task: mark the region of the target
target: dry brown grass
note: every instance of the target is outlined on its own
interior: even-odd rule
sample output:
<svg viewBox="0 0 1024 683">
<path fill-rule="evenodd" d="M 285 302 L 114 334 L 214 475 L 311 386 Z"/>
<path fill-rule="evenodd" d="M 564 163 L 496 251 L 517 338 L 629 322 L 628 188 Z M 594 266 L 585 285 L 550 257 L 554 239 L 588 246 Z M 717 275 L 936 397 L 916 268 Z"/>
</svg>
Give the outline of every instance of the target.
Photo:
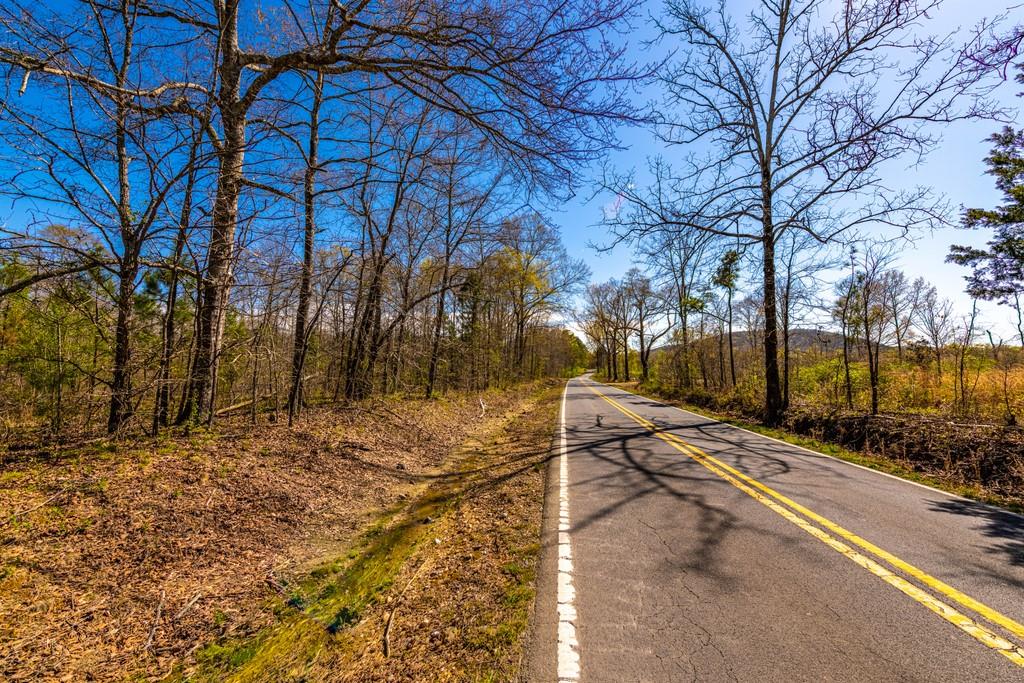
<svg viewBox="0 0 1024 683">
<path fill-rule="evenodd" d="M 0 677 L 6 680 L 118 680 L 165 675 L 211 640 L 251 633 L 273 622 L 274 614 L 264 609 L 297 576 L 344 549 L 381 509 L 395 506 L 421 489 L 465 439 L 494 430 L 506 412 L 519 406 L 536 389 L 524 387 L 487 396 L 488 414 L 482 418 L 476 395 L 429 402 L 418 400 L 380 402 L 341 410 L 313 410 L 291 432 L 282 426 L 230 424 L 213 433 L 146 441 L 100 442 L 55 453 L 44 450 L 2 454 L 0 471 Z"/>
</svg>

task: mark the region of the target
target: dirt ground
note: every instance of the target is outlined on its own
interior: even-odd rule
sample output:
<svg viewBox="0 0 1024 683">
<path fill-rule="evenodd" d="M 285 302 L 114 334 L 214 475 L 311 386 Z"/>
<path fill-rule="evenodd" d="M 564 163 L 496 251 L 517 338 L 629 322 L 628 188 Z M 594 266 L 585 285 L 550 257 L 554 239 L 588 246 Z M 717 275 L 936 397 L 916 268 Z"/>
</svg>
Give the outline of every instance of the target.
<svg viewBox="0 0 1024 683">
<path fill-rule="evenodd" d="M 561 389 L 556 387 L 511 417 L 505 427 L 488 442 L 470 449 L 472 468 L 457 482 L 458 504 L 429 530 L 427 541 L 407 562 L 389 589 L 337 650 L 319 658 L 308 679 L 354 683 L 367 681 L 517 681 L 528 624 L 533 611 L 535 571 L 538 559 L 544 485 L 544 466 L 551 456 L 551 443 Z M 384 633 L 388 634 L 389 656 L 384 656 Z"/>
<path fill-rule="evenodd" d="M 442 483 L 457 500 L 415 530 L 430 543 L 421 543 L 385 577 L 380 591 L 341 632 L 331 626 L 331 640 L 346 644 L 313 661 L 349 660 L 343 680 L 413 680 L 459 678 L 467 671 L 497 671 L 499 678 L 513 675 L 522 631 L 532 598 L 532 573 L 542 490 L 540 470 L 553 424 L 555 387 L 528 386 L 509 391 L 436 400 L 387 400 L 348 408 L 311 410 L 292 431 L 278 425 L 225 424 L 215 432 L 132 442 L 101 442 L 62 451 L 0 451 L 0 679 L 13 681 L 148 680 L 190 676 L 203 661 L 216 661 L 217 643 L 241 642 L 271 631 L 287 614 L 294 590 L 314 569 L 343 556 L 351 562 L 366 548 L 350 549 L 385 510 L 394 510 L 383 524 L 396 524 L 402 508 Z M 247 659 L 236 657 L 211 669 L 215 678 L 229 677 Z M 389 658 L 384 657 L 379 620 L 391 616 Z M 452 660 L 460 664 L 462 673 L 444 673 Z M 445 464 L 461 469 L 456 480 L 447 475 Z"/>
</svg>

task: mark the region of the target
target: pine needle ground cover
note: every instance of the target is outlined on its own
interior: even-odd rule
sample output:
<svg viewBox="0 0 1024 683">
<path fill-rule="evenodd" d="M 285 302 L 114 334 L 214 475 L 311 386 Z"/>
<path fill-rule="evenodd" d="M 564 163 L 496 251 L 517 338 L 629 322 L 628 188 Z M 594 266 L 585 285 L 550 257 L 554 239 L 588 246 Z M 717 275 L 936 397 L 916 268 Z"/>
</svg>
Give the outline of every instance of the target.
<svg viewBox="0 0 1024 683">
<path fill-rule="evenodd" d="M 102 442 L 56 452 L 3 453 L 0 482 L 0 677 L 9 680 L 285 680 L 310 675 L 326 680 L 366 680 L 369 673 L 409 681 L 429 670 L 442 679 L 513 677 L 530 608 L 543 492 L 542 472 L 557 410 L 557 385 L 527 385 L 508 391 L 436 400 L 389 400 L 310 412 L 293 431 L 277 425 L 227 425 L 217 431 L 143 442 Z M 388 657 L 384 657 L 384 627 L 388 619 Z"/>
</svg>

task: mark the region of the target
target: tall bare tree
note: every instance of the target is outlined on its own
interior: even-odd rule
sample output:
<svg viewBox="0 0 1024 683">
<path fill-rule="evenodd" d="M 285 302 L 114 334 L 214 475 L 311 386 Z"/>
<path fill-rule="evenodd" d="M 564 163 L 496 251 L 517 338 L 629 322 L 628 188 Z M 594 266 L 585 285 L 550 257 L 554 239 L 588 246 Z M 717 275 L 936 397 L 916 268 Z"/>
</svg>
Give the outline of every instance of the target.
<svg viewBox="0 0 1024 683">
<path fill-rule="evenodd" d="M 635 312 L 635 331 L 637 336 L 639 357 L 641 365 L 641 379 L 646 382 L 650 376 L 650 359 L 654 345 L 673 329 L 666 317 L 670 308 L 663 293 L 656 291 L 650 278 L 646 276 L 636 267 L 627 272 L 623 284 L 624 292 Z"/>
<path fill-rule="evenodd" d="M 929 17 L 943 6 L 942 0 L 872 0 L 837 4 L 826 0 L 787 0 L 759 3 L 741 26 L 728 12 L 725 1 L 712 6 L 693 0 L 669 0 L 658 23 L 663 39 L 683 42 L 682 59 L 664 71 L 667 105 L 662 137 L 670 145 L 702 145 L 707 155 L 692 154 L 681 174 L 657 173 L 652 191 L 637 190 L 632 174 L 609 177 L 607 186 L 652 216 L 646 223 L 612 226 L 638 236 L 667 229 L 700 231 L 737 237 L 760 246 L 765 314 L 764 355 L 766 420 L 777 423 L 784 408 L 778 358 L 777 244 L 786 231 L 801 230 L 826 243 L 863 224 L 885 224 L 905 231 L 946 221 L 944 204 L 924 188 L 890 192 L 881 184 L 880 165 L 908 154 L 919 159 L 938 141 L 930 125 L 999 114 L 997 106 L 985 99 L 985 70 L 967 58 L 959 34 L 924 36 Z M 668 204 L 660 200 L 667 187 L 677 198 Z"/>
<path fill-rule="evenodd" d="M 139 103 L 179 87 L 174 82 L 148 89 L 144 76 L 155 68 L 151 53 L 169 48 L 170 42 L 144 42 L 144 3 L 127 1 L 112 5 L 91 1 L 66 13 L 11 4 L 0 12 L 0 24 L 7 30 L 6 44 L 0 47 L 0 61 L 21 70 L 21 80 L 8 79 L 0 115 L 13 145 L 33 160 L 12 163 L 10 182 L 4 185 L 13 196 L 45 205 L 49 222 L 67 220 L 98 235 L 101 253 L 87 252 L 72 241 L 59 246 L 40 231 L 7 232 L 8 239 L 22 249 L 62 247 L 61 264 L 38 273 L 40 278 L 101 266 L 116 277 L 114 343 L 109 384 L 108 432 L 118 432 L 132 417 L 137 398 L 133 385 L 133 345 L 135 302 L 142 266 L 152 241 L 172 224 L 165 211 L 169 193 L 179 190 L 183 179 L 191 175 L 196 155 L 179 153 L 178 146 L 189 133 L 161 119 L 157 110 Z"/>
</svg>

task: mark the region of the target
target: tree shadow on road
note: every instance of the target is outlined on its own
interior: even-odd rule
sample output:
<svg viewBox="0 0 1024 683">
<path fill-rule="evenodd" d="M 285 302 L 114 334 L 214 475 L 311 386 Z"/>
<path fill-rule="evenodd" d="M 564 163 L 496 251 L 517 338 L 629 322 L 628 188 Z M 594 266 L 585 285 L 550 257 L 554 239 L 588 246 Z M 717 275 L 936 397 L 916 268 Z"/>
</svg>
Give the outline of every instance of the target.
<svg viewBox="0 0 1024 683">
<path fill-rule="evenodd" d="M 568 428 L 569 441 L 585 440 L 566 449 L 571 468 L 582 456 L 592 460 L 586 476 L 573 479 L 571 486 L 577 495 L 601 501 L 586 514 L 572 520 L 572 533 L 578 533 L 629 507 L 634 507 L 637 520 L 652 531 L 671 553 L 671 565 L 685 572 L 695 571 L 728 583 L 732 579 L 722 572 L 722 564 L 717 559 L 717 550 L 730 532 L 736 529 L 739 518 L 727 507 L 711 504 L 701 490 L 713 476 L 693 460 L 659 448 L 663 442 L 649 440 L 650 432 L 629 427 L 624 429 L 607 426 L 601 428 Z M 645 498 L 669 496 L 681 505 L 657 510 L 670 510 L 675 515 L 695 514 L 697 536 L 680 548 L 670 547 L 659 533 L 659 526 L 671 525 L 671 518 L 645 520 L 642 515 L 653 508 L 635 507 Z"/>
<path fill-rule="evenodd" d="M 1024 517 L 1016 514 L 973 501 L 951 499 L 930 501 L 930 510 L 972 517 L 978 519 L 981 523 L 980 529 L 985 536 L 1000 541 L 990 548 L 990 552 L 1005 554 L 1013 566 L 1024 566 Z"/>
</svg>

